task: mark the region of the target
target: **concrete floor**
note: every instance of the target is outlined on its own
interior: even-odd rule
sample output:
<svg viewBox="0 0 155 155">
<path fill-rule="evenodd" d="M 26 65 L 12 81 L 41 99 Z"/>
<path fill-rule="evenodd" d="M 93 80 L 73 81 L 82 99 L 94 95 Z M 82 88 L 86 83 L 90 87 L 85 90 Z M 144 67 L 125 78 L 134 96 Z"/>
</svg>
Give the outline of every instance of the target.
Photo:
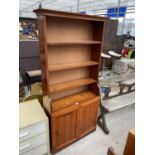
<svg viewBox="0 0 155 155">
<path fill-rule="evenodd" d="M 106 115 L 107 125 L 110 131 L 109 135 L 105 135 L 99 126 L 98 125 L 96 131 L 83 138 L 64 149 L 56 154 L 57 155 L 107 155 L 107 150 L 109 146 L 112 146 L 117 154 L 118 155 L 122 155 L 123 153 L 124 148 L 129 129 L 135 127 L 135 109 L 133 105 L 128 107 L 127 107 L 113 112 Z"/>
</svg>

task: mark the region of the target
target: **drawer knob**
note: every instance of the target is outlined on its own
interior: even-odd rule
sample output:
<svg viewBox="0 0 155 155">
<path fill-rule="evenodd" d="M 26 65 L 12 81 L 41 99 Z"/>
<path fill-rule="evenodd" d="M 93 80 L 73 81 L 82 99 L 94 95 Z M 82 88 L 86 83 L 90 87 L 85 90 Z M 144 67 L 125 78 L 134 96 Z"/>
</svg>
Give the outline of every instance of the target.
<svg viewBox="0 0 155 155">
<path fill-rule="evenodd" d="M 78 105 L 80 103 L 76 102 L 75 105 Z"/>
</svg>

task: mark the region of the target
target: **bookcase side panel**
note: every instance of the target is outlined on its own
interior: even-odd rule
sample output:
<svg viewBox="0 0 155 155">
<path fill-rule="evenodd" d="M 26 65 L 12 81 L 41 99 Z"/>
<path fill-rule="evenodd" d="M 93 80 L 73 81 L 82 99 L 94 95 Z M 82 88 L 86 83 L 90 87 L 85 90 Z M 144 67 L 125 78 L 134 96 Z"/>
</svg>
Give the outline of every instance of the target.
<svg viewBox="0 0 155 155">
<path fill-rule="evenodd" d="M 47 55 L 47 48 L 46 33 L 46 16 L 44 16 L 38 15 L 38 23 L 39 37 L 40 53 L 41 68 L 42 74 L 42 83 L 43 95 L 47 95 L 48 93 L 48 77 L 47 66 L 48 62 Z"/>
<path fill-rule="evenodd" d="M 93 40 L 101 41 L 102 43 L 102 44 L 98 45 L 92 45 L 91 48 L 91 60 L 98 62 L 100 62 L 102 47 L 103 45 L 103 37 L 104 23 L 102 22 L 92 22 L 93 26 Z M 90 69 L 90 77 L 97 80 L 98 82 L 98 75 L 99 69 L 99 65 L 97 66 L 91 66 Z M 93 83 L 95 84 L 91 84 L 89 87 L 90 90 L 94 93 L 98 95 L 99 95 L 99 89 L 97 85 L 97 83 Z"/>
</svg>

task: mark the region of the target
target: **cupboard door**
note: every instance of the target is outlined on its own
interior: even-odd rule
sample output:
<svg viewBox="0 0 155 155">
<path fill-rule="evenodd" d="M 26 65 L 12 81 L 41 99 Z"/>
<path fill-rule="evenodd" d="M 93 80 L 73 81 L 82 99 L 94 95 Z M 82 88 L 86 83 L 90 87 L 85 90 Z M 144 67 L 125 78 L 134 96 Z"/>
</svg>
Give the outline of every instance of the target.
<svg viewBox="0 0 155 155">
<path fill-rule="evenodd" d="M 77 114 L 78 106 L 74 105 L 76 106 L 71 106 L 58 111 L 53 113 L 52 116 L 52 152 L 56 150 L 60 149 L 71 143 L 77 139 Z"/>
<path fill-rule="evenodd" d="M 99 100 L 97 99 L 98 101 L 96 101 L 94 100 L 83 103 L 78 111 L 78 137 L 80 138 L 92 131 L 96 129 L 97 120 L 98 114 L 99 105 Z"/>
</svg>

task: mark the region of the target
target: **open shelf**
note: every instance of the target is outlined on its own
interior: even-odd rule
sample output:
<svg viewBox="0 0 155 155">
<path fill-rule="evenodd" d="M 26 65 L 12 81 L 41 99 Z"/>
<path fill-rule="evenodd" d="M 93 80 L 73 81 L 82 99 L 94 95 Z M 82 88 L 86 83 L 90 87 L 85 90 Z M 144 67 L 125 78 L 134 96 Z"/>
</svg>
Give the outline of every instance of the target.
<svg viewBox="0 0 155 155">
<path fill-rule="evenodd" d="M 71 106 L 77 102 L 79 103 L 82 102 L 93 99 L 98 98 L 99 100 L 99 96 L 98 96 L 92 92 L 87 90 L 88 91 L 83 91 L 83 92 L 72 95 L 59 99 L 56 100 L 52 102 L 52 112 L 54 112 L 58 110 L 66 107 L 67 106 Z"/>
<path fill-rule="evenodd" d="M 54 71 L 58 71 L 63 70 L 77 68 L 90 66 L 97 65 L 100 63 L 93 61 L 81 61 L 79 62 L 74 62 L 70 63 L 58 64 L 49 65 L 48 67 L 48 71 L 50 72 Z"/>
<path fill-rule="evenodd" d="M 95 41 L 91 40 L 93 41 L 57 41 L 47 42 L 48 45 L 83 45 L 96 44 L 101 44 L 101 42 L 99 41 Z"/>
<path fill-rule="evenodd" d="M 95 80 L 91 78 L 83 78 L 81 79 L 75 80 L 67 82 L 56 84 L 50 85 L 49 88 L 49 92 L 51 93 L 55 93 L 70 89 L 78 87 L 83 86 L 94 83 L 96 83 L 96 80 Z"/>
</svg>

